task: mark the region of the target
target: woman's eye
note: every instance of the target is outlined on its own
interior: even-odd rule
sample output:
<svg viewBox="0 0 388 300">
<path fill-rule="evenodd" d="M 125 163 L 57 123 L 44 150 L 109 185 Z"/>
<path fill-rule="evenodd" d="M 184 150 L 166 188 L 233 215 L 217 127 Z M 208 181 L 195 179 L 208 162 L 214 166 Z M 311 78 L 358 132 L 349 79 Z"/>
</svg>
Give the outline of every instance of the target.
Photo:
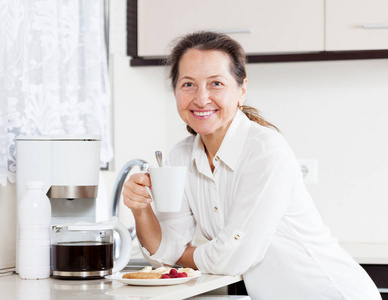
<svg viewBox="0 0 388 300">
<path fill-rule="evenodd" d="M 216 81 L 212 83 L 214 84 L 212 85 L 216 86 L 220 86 L 223 84 L 220 82 Z"/>
<path fill-rule="evenodd" d="M 184 87 L 191 87 L 194 85 L 190 82 L 186 82 L 188 83 L 184 83 L 183 86 Z"/>
</svg>

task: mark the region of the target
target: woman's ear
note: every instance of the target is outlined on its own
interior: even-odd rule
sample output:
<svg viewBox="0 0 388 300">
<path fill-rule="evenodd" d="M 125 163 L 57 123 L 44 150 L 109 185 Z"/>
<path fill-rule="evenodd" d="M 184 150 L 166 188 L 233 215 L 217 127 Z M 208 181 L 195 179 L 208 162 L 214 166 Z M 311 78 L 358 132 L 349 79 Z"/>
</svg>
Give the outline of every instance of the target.
<svg viewBox="0 0 388 300">
<path fill-rule="evenodd" d="M 244 102 L 247 94 L 247 90 L 248 80 L 249 79 L 245 78 L 242 85 L 241 86 L 241 100 L 239 102 L 240 105 L 243 105 Z"/>
</svg>

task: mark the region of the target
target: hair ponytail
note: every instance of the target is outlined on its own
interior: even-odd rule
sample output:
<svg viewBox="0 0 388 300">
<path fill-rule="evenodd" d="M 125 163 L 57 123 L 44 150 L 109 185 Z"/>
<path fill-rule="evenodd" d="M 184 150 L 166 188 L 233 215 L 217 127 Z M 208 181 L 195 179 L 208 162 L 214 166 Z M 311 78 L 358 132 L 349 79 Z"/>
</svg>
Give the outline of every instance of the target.
<svg viewBox="0 0 388 300">
<path fill-rule="evenodd" d="M 264 119 L 261 115 L 259 111 L 255 108 L 250 106 L 242 105 L 241 108 L 242 111 L 250 120 L 255 122 L 263 126 L 275 129 L 276 131 L 280 132 L 280 131 L 276 126 L 269 122 Z"/>
</svg>

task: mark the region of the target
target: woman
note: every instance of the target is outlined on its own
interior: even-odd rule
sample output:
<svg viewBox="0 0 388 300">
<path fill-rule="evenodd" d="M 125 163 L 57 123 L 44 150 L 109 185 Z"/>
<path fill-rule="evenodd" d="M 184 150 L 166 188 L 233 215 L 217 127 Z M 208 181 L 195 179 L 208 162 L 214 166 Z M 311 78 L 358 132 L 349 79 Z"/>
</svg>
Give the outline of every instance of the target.
<svg viewBox="0 0 388 300">
<path fill-rule="evenodd" d="M 254 299 L 381 299 L 376 287 L 366 273 L 339 245 L 324 225 L 304 185 L 299 166 L 290 148 L 276 128 L 260 117 L 256 110 L 242 106 L 247 92 L 247 78 L 245 68 L 245 54 L 240 45 L 226 35 L 210 32 L 199 32 L 182 37 L 173 49 L 168 61 L 171 68 L 171 78 L 179 115 L 187 125 L 192 135 L 175 146 L 169 156 L 168 165 L 188 165 L 188 179 L 186 183 L 183 207 L 180 213 L 160 213 L 156 216 L 150 206 L 151 200 L 144 186 L 151 186 L 150 178 L 143 174 L 133 174 L 124 186 L 124 203 L 133 211 L 139 240 L 147 257 L 155 266 L 162 264 L 172 265 L 177 264 L 198 269 L 203 273 L 224 274 L 242 274 L 249 296 Z M 198 247 L 191 246 L 196 225 L 209 241 Z"/>
</svg>

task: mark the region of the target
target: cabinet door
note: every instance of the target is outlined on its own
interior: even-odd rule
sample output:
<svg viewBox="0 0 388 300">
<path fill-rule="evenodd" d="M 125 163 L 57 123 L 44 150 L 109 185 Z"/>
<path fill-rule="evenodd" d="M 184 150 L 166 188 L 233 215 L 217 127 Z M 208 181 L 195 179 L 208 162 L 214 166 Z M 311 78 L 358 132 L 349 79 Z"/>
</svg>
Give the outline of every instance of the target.
<svg viewBox="0 0 388 300">
<path fill-rule="evenodd" d="M 227 33 L 240 42 L 248 54 L 280 52 L 298 52 L 323 50 L 324 42 L 324 0 L 273 0 L 269 1 L 259 0 L 197 0 L 193 1 L 185 0 L 138 0 L 138 56 L 145 57 L 153 57 L 163 56 L 168 53 L 168 44 L 175 38 L 184 34 L 198 30 L 214 30 Z"/>
<path fill-rule="evenodd" d="M 341 50 L 360 50 L 383 49 L 388 49 L 388 0 L 326 0 L 326 50 L 330 51 Z"/>
<path fill-rule="evenodd" d="M 324 0 L 273 0 L 261 1 L 242 1 L 246 3 L 245 12 L 245 17 L 248 23 L 247 27 L 253 30 L 251 35 L 240 35 L 236 37 L 244 47 L 247 53 L 251 54 L 293 52 L 312 52 L 324 50 Z"/>
<path fill-rule="evenodd" d="M 168 53 L 168 45 L 174 39 L 184 34 L 198 30 L 203 30 L 233 28 L 240 28 L 245 25 L 239 23 L 245 21 L 240 17 L 244 14 L 243 7 L 235 0 L 153 0 L 138 0 L 138 56 L 160 56 Z"/>
</svg>

